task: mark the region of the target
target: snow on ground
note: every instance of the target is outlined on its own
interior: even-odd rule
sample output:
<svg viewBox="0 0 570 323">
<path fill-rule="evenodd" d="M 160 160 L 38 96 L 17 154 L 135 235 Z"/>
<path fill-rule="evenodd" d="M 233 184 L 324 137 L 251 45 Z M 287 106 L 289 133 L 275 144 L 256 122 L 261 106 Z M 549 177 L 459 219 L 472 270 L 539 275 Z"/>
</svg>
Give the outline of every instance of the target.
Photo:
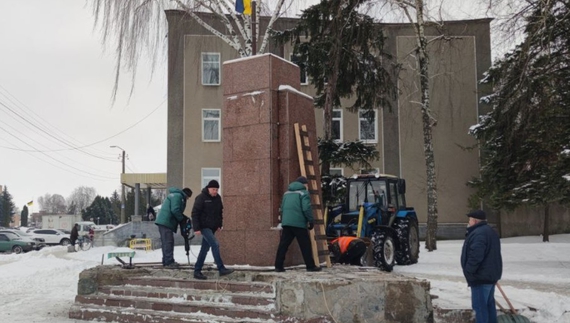
<svg viewBox="0 0 570 323">
<path fill-rule="evenodd" d="M 102 264 L 116 264 L 116 259 L 106 259 L 107 253 L 119 249 L 112 247 L 101 247 L 75 253 L 67 253 L 67 247 L 47 247 L 40 251 L 23 254 L 0 254 L 0 322 L 21 323 L 65 323 L 82 322 L 68 319 L 68 311 L 73 303 L 77 290 L 78 274 L 85 269 Z M 541 237 L 523 237 L 502 239 L 502 249 L 504 265 L 503 278 L 500 283 L 516 308 L 524 309 L 522 313 L 536 323 L 570 323 L 570 234 L 550 236 L 551 243 L 543 243 Z M 463 240 L 438 241 L 438 250 L 431 252 L 421 249 L 419 264 L 409 266 L 396 266 L 393 273 L 429 280 L 431 284 L 432 294 L 438 295 L 433 304 L 445 308 L 470 308 L 470 292 L 463 278 L 459 260 Z M 161 250 L 155 250 L 150 252 L 138 251 L 132 262 L 146 262 L 161 261 Z M 175 248 L 175 259 L 180 263 L 187 263 L 183 245 Z M 190 262 L 194 263 L 200 246 L 191 246 Z M 497 290 L 496 298 L 506 308 L 506 303 Z M 214 261 L 209 253 L 207 262 Z"/>
</svg>

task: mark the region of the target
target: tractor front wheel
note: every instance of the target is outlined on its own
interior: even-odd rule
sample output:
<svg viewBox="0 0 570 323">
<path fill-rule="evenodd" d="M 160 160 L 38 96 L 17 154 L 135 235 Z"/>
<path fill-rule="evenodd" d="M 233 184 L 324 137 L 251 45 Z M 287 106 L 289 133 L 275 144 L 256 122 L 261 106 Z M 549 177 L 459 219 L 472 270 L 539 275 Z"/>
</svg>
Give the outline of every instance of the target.
<svg viewBox="0 0 570 323">
<path fill-rule="evenodd" d="M 382 270 L 382 271 L 391 272 L 395 263 L 395 251 L 396 251 L 394 239 L 391 233 L 387 231 L 381 230 L 373 232 L 371 239 L 372 243 L 375 266 Z"/>
</svg>

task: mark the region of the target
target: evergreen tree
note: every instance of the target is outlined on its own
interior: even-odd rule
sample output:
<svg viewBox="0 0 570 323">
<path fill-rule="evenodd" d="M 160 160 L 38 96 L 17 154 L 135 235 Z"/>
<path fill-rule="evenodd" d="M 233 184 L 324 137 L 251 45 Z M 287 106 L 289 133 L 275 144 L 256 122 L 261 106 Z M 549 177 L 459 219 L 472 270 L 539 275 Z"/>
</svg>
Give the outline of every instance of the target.
<svg viewBox="0 0 570 323">
<path fill-rule="evenodd" d="M 27 205 L 24 205 L 24 206 L 21 213 L 21 226 L 26 227 L 28 226 L 28 219 L 29 211 Z"/>
<path fill-rule="evenodd" d="M 521 206 L 542 206 L 544 210 L 543 240 L 548 242 L 549 204 L 555 202 L 566 204 L 570 201 L 570 71 L 567 66 L 570 55 L 570 0 L 543 1 L 538 0 L 531 3 L 532 13 L 527 19 L 524 41 L 492 67 L 483 81 L 494 85 L 494 93 L 485 99 L 494 105 L 494 109 L 482 118 L 479 126 L 471 131 L 480 141 L 483 158 L 480 178 L 469 183 L 477 189 L 472 201 L 486 199 L 492 208 L 511 210 Z"/>
<path fill-rule="evenodd" d="M 121 203 L 120 194 L 119 194 L 116 189 L 112 194 L 110 198 L 111 203 L 113 211 L 115 214 L 119 214 L 120 216 L 121 207 Z"/>
<path fill-rule="evenodd" d="M 92 219 L 100 224 L 117 224 L 119 221 L 118 215 L 113 211 L 113 207 L 111 202 L 108 197 L 102 197 L 97 195 L 91 204 L 84 210 L 82 210 L 82 219 L 88 221 Z"/>
<path fill-rule="evenodd" d="M 13 219 L 13 217 L 15 206 L 12 200 L 12 196 L 9 192 L 7 187 L 5 187 L 1 194 L 0 199 L 0 225 L 5 227 L 9 227 Z"/>
<path fill-rule="evenodd" d="M 319 158 L 322 163 L 328 163 L 332 166 L 346 166 L 354 169 L 354 165 L 365 169 L 372 168 L 370 161 L 379 159 L 379 153 L 374 146 L 367 145 L 359 141 L 353 142 L 348 142 L 340 143 L 333 140 L 326 140 L 319 138 L 318 144 Z M 323 199 L 327 205 L 333 205 L 343 202 L 344 195 L 346 187 L 346 180 L 341 176 L 335 176 L 328 174 L 322 175 L 322 185 Z"/>
<path fill-rule="evenodd" d="M 315 106 L 324 109 L 323 140 L 329 142 L 332 138 L 332 109 L 341 107 L 341 99 L 354 98 L 354 103 L 347 109 L 352 112 L 368 111 L 385 107 L 390 107 L 389 100 L 395 93 L 391 78 L 382 61 L 390 58 L 383 50 L 384 38 L 381 26 L 375 23 L 372 18 L 357 11 L 367 0 L 323 0 L 318 4 L 303 11 L 298 24 L 294 29 L 282 32 L 274 32 L 274 38 L 281 43 L 291 41 L 294 46 L 294 54 L 307 72 L 310 78 L 310 82 L 316 89 Z M 321 175 L 330 174 L 330 164 L 328 160 L 321 160 Z M 307 41 L 301 40 L 302 36 L 307 37 Z"/>
</svg>

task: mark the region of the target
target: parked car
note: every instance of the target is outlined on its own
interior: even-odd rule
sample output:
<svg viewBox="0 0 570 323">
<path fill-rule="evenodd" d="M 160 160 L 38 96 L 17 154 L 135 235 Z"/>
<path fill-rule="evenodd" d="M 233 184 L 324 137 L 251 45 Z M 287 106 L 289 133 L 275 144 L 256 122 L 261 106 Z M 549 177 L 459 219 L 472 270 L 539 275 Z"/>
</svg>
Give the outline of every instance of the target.
<svg viewBox="0 0 570 323">
<path fill-rule="evenodd" d="M 77 225 L 79 225 L 78 231 L 78 235 L 81 236 L 87 236 L 89 233 L 89 228 L 91 227 L 95 227 L 95 223 L 91 221 L 79 221 L 81 222 L 76 222 Z"/>
<path fill-rule="evenodd" d="M 36 241 L 26 238 L 22 238 L 15 234 L 8 232 L 4 233 L 0 233 L 0 252 L 11 252 L 19 254 L 19 253 L 26 252 L 33 250 L 36 246 Z"/>
<path fill-rule="evenodd" d="M 60 231 L 64 232 L 66 234 L 71 234 L 71 231 L 66 229 L 57 229 Z"/>
<path fill-rule="evenodd" d="M 14 234 L 20 237 L 20 238 L 24 238 L 32 240 L 34 240 L 36 243 L 34 250 L 39 250 L 46 246 L 44 238 L 37 237 L 33 237 L 31 234 L 23 232 L 19 230 L 13 230 L 3 229 L 5 230 L 0 230 L 0 233 L 9 233 Z"/>
<path fill-rule="evenodd" d="M 45 239 L 45 243 L 48 245 L 56 245 L 60 244 L 65 246 L 69 245 L 71 241 L 70 239 L 70 235 L 63 232 L 59 230 L 53 229 L 39 229 L 28 232 L 35 238 L 41 238 Z"/>
</svg>

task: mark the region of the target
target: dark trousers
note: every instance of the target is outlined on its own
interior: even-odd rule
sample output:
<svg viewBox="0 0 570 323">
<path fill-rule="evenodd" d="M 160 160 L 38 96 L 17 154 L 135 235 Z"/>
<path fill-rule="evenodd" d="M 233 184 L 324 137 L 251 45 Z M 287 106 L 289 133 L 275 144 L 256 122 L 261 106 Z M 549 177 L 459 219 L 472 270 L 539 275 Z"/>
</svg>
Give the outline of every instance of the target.
<svg viewBox="0 0 570 323">
<path fill-rule="evenodd" d="M 275 261 L 275 269 L 283 269 L 286 255 L 288 248 L 296 237 L 307 269 L 316 267 L 312 253 L 312 250 L 308 231 L 306 228 L 302 228 L 287 226 L 283 226 L 280 240 Z"/>
<path fill-rule="evenodd" d="M 161 240 L 162 252 L 163 257 L 162 258 L 162 262 L 163 266 L 167 266 L 174 262 L 173 252 L 174 250 L 174 238 L 173 231 L 166 227 L 161 225 L 156 225 L 158 226 Z"/>
</svg>

